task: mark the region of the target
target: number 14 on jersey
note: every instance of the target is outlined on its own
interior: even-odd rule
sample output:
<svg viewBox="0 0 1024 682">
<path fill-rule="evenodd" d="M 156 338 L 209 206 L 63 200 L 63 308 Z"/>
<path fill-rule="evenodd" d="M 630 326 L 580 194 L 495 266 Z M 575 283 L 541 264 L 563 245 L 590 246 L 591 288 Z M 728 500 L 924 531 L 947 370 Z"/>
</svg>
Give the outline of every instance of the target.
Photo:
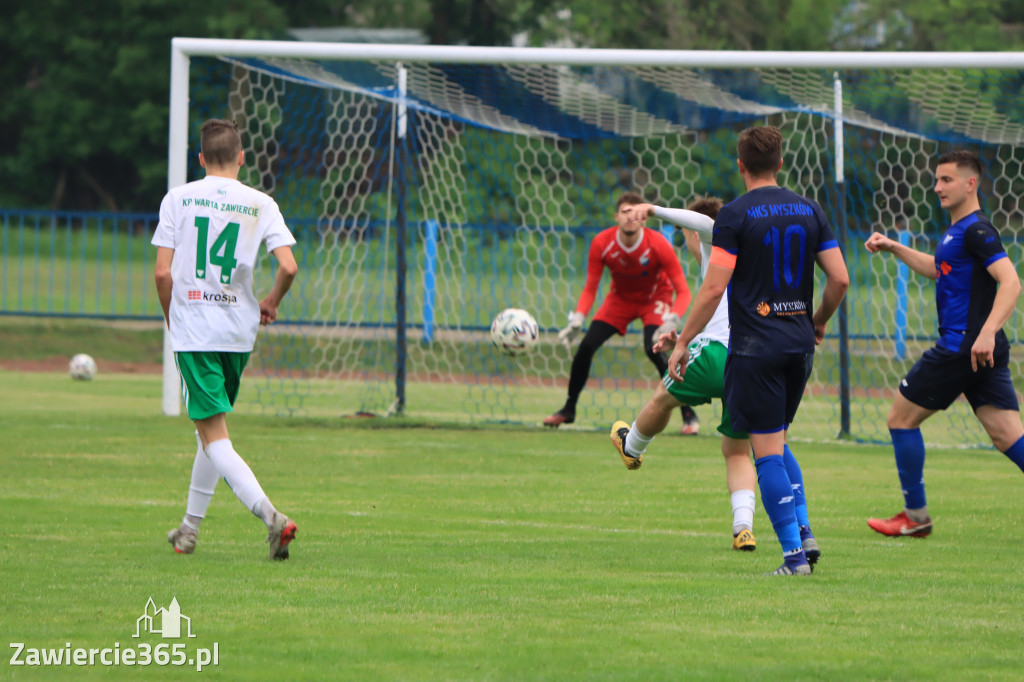
<svg viewBox="0 0 1024 682">
<path fill-rule="evenodd" d="M 230 284 L 232 272 L 237 267 L 237 261 L 235 253 L 240 225 L 234 222 L 227 224 L 207 252 L 207 247 L 209 232 L 209 218 L 203 217 L 195 217 L 195 225 L 198 229 L 196 260 L 196 279 L 206 279 L 207 262 L 221 268 L 220 280 L 221 284 Z"/>
</svg>

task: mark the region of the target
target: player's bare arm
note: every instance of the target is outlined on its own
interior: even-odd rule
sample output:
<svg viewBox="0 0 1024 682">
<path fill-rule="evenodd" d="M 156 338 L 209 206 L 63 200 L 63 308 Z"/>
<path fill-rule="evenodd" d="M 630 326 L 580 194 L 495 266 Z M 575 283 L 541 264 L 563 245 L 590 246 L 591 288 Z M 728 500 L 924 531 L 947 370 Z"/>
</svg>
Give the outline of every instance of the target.
<svg viewBox="0 0 1024 682">
<path fill-rule="evenodd" d="M 655 216 L 661 219 L 683 228 L 688 251 L 692 254 L 699 264 L 701 263 L 700 248 L 700 234 L 710 235 L 715 221 L 705 214 L 688 209 L 667 208 L 645 203 L 632 206 L 624 210 L 642 221 L 649 217 Z"/>
<path fill-rule="evenodd" d="M 995 335 L 1007 322 L 1015 309 L 1021 292 L 1021 283 L 1017 275 L 1015 267 L 1008 258 L 1001 258 L 988 266 L 987 270 L 999 286 L 989 315 L 979 333 L 971 350 L 972 369 L 976 372 L 979 366 L 994 366 Z"/>
<path fill-rule="evenodd" d="M 848 289 L 850 281 L 847 267 L 843 258 L 841 251 L 838 247 L 819 252 L 815 260 L 826 276 L 826 283 L 819 306 L 813 315 L 812 320 L 815 332 L 815 343 L 819 344 L 823 341 L 827 324 L 839 306 Z"/>
<path fill-rule="evenodd" d="M 272 253 L 278 261 L 278 268 L 274 284 L 270 292 L 260 303 L 260 324 L 265 325 L 275 322 L 277 316 L 278 308 L 282 299 L 290 288 L 297 273 L 298 267 L 290 246 L 282 246 L 275 249 Z"/>
<path fill-rule="evenodd" d="M 635 220 L 643 223 L 648 218 L 654 215 L 655 208 L 652 204 L 642 203 L 624 207 L 623 212 L 627 214 L 631 220 Z"/>
<path fill-rule="evenodd" d="M 165 324 L 169 325 L 169 312 L 172 294 L 172 283 L 171 266 L 173 259 L 174 249 L 163 247 L 158 247 L 154 273 L 155 283 L 159 299 L 165 319 Z"/>
<path fill-rule="evenodd" d="M 876 231 L 865 242 L 865 248 L 871 253 L 886 252 L 891 253 L 919 274 L 932 279 L 936 279 L 934 256 L 917 250 L 902 244 Z"/>
</svg>

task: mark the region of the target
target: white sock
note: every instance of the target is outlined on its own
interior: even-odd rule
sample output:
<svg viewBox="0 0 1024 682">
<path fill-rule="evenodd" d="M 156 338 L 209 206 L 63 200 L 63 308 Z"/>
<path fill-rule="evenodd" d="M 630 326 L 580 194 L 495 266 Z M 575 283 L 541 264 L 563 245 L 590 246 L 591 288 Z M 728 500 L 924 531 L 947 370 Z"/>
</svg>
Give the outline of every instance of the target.
<svg viewBox="0 0 1024 682">
<path fill-rule="evenodd" d="M 645 452 L 650 443 L 654 440 L 655 436 L 647 437 L 640 433 L 637 429 L 635 420 L 628 433 L 625 443 L 625 449 L 628 454 L 635 456 L 642 456 Z"/>
<path fill-rule="evenodd" d="M 730 494 L 733 514 L 733 533 L 736 534 L 745 529 L 752 530 L 753 521 L 755 510 L 755 494 L 753 490 L 738 490 Z"/>
<path fill-rule="evenodd" d="M 190 528 L 197 531 L 201 522 L 205 515 L 220 478 L 219 474 L 203 448 L 197 432 L 197 451 L 193 465 L 184 524 Z"/>
<path fill-rule="evenodd" d="M 226 482 L 241 502 L 255 515 L 260 517 L 267 523 L 262 503 L 267 498 L 258 481 L 249 467 L 233 448 L 230 439 L 222 439 L 208 444 L 206 448 L 206 453 L 219 474 Z"/>
<path fill-rule="evenodd" d="M 276 510 L 270 501 L 268 497 L 264 496 L 262 500 L 257 503 L 256 507 L 253 511 L 254 514 L 262 519 L 269 529 L 271 526 Z"/>
<path fill-rule="evenodd" d="M 927 506 L 917 509 L 906 509 L 906 513 L 909 518 L 916 523 L 924 523 L 930 520 Z"/>
</svg>

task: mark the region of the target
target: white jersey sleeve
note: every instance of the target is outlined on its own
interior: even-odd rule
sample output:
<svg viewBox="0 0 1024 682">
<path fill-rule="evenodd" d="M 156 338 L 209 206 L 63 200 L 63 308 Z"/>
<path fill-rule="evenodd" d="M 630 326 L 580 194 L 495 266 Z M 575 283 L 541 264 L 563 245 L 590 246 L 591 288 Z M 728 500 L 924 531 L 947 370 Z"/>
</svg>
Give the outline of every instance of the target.
<svg viewBox="0 0 1024 682">
<path fill-rule="evenodd" d="M 282 246 L 293 246 L 296 241 L 285 223 L 279 207 L 274 200 L 268 197 L 269 201 L 264 214 L 261 218 L 261 223 L 266 226 L 264 242 L 268 253 Z"/>
<path fill-rule="evenodd" d="M 268 251 L 295 243 L 275 201 L 267 195 L 230 178 L 208 177 L 170 190 L 161 204 L 159 221 L 152 240 L 155 246 L 175 249 L 171 265 L 172 289 L 169 320 L 172 349 L 176 352 L 191 351 L 251 352 L 260 320 L 259 306 L 253 290 L 253 272 L 262 242 Z"/>
<path fill-rule="evenodd" d="M 169 192 L 162 200 L 159 212 L 158 223 L 151 243 L 155 246 L 160 247 L 175 248 L 174 232 L 173 223 L 174 218 L 173 207 L 174 202 Z"/>
<path fill-rule="evenodd" d="M 661 219 L 694 231 L 699 235 L 701 242 L 710 244 L 712 239 L 714 220 L 707 215 L 687 209 L 677 209 L 654 206 L 654 215 Z"/>
</svg>

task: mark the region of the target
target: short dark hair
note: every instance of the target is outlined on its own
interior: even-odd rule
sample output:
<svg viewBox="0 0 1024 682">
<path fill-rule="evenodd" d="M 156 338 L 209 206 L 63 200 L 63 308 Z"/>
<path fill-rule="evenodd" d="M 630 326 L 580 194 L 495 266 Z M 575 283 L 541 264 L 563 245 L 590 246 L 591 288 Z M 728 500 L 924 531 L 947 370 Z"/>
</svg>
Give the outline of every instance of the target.
<svg viewBox="0 0 1024 682">
<path fill-rule="evenodd" d="M 638 205 L 646 202 L 640 194 L 636 192 L 626 192 L 618 197 L 616 204 L 616 211 L 623 205 Z"/>
<path fill-rule="evenodd" d="M 940 156 L 937 161 L 937 165 L 948 164 L 955 164 L 957 168 L 964 168 L 976 174 L 979 180 L 983 175 L 983 169 L 979 157 L 974 152 L 967 150 L 955 150 L 947 153 Z"/>
<path fill-rule="evenodd" d="M 200 145 L 204 160 L 207 166 L 222 167 L 234 164 L 242 148 L 241 137 L 237 126 L 233 121 L 225 119 L 209 119 L 202 124 Z"/>
<path fill-rule="evenodd" d="M 687 207 L 690 210 L 707 216 L 715 220 L 724 203 L 720 198 L 711 196 L 702 196 L 692 201 Z"/>
<path fill-rule="evenodd" d="M 782 157 L 782 134 L 776 126 L 755 126 L 745 129 L 740 133 L 737 144 L 738 158 L 752 175 L 759 176 L 776 172 Z"/>
</svg>

